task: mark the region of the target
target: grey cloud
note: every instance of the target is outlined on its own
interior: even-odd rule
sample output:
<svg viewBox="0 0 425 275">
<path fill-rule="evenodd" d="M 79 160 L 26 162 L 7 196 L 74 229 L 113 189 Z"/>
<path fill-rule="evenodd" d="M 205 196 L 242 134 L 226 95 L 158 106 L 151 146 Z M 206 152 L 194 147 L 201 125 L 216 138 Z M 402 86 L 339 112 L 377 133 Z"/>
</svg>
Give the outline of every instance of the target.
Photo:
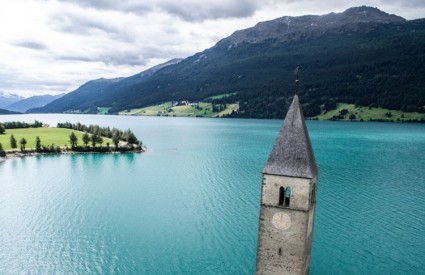
<svg viewBox="0 0 425 275">
<path fill-rule="evenodd" d="M 186 21 L 203 21 L 207 19 L 236 18 L 247 17 L 253 15 L 258 8 L 259 8 L 258 1 L 247 0 L 239 1 L 219 1 L 208 3 L 197 1 L 186 1 L 181 2 L 175 1 L 165 1 L 159 4 L 159 8 Z"/>
<path fill-rule="evenodd" d="M 150 59 L 158 58 L 161 59 L 169 59 L 174 58 L 181 55 L 181 53 L 176 51 L 161 48 L 160 46 L 156 47 L 151 47 L 147 46 L 147 47 L 130 52 L 114 51 L 104 53 L 100 53 L 94 56 L 76 55 L 69 55 L 63 54 L 53 57 L 57 60 L 61 60 L 81 62 L 101 62 L 108 65 L 119 66 L 123 65 L 136 66 L 143 66 L 147 64 Z"/>
<path fill-rule="evenodd" d="M 95 56 L 90 57 L 86 56 L 72 55 L 60 55 L 55 57 L 55 59 L 60 60 L 72 61 L 83 62 L 101 62 L 108 65 L 118 66 L 121 65 L 131 65 L 129 66 L 142 65 L 140 66 L 146 65 L 147 61 L 142 55 L 136 53 L 120 52 L 112 52 L 108 54 L 99 54 Z"/>
<path fill-rule="evenodd" d="M 253 15 L 266 1 L 262 3 L 256 0 L 221 0 L 211 1 L 185 0 L 181 1 L 169 0 L 147 1 L 143 3 L 139 1 L 129 0 L 114 1 L 114 0 L 101 1 L 91 0 L 86 1 L 70 0 L 61 0 L 61 1 L 75 4 L 81 6 L 104 10 L 110 10 L 135 13 L 136 14 L 143 14 L 155 10 L 161 10 L 171 15 L 176 16 L 186 21 L 193 22 L 197 22 L 212 19 L 235 18 L 247 17 Z"/>
<path fill-rule="evenodd" d="M 410 0 L 406 1 L 394 0 L 384 0 L 386 1 L 381 0 L 379 1 L 383 4 L 393 4 L 397 6 L 412 8 L 425 8 L 425 1 L 421 0 Z"/>
<path fill-rule="evenodd" d="M 15 91 L 19 94 L 19 90 L 31 90 L 35 92 L 39 91 L 40 89 L 44 90 L 57 91 L 66 91 L 70 83 L 65 83 L 64 81 L 58 80 L 35 79 L 28 75 L 22 74 L 15 74 L 14 72 L 10 72 L 0 71 L 0 79 L 3 79 L 0 83 L 0 90 L 11 91 Z M 22 83 L 25 83 L 25 86 L 23 87 Z"/>
<path fill-rule="evenodd" d="M 59 60 L 69 61 L 86 62 L 92 62 L 97 61 L 96 59 L 85 56 L 73 55 L 59 55 L 54 57 L 56 58 L 54 59 Z"/>
<path fill-rule="evenodd" d="M 153 7 L 146 1 L 144 4 L 142 1 L 132 0 L 105 0 L 101 1 L 97 0 L 58 0 L 61 2 L 65 2 L 74 4 L 85 7 L 89 7 L 102 10 L 113 10 L 118 11 L 131 12 L 141 14 L 151 11 Z"/>
<path fill-rule="evenodd" d="M 119 29 L 115 28 L 113 24 L 102 22 L 86 17 L 76 15 L 72 14 L 62 14 L 60 15 L 54 16 L 50 18 L 50 22 L 53 27 L 62 31 L 68 32 L 70 33 L 86 35 L 90 35 L 92 30 L 95 29 L 111 34 L 120 33 Z"/>
<path fill-rule="evenodd" d="M 20 41 L 22 42 L 13 43 L 12 45 L 25 48 L 37 50 L 44 50 L 48 48 L 44 45 L 44 44 L 32 41 Z"/>
</svg>

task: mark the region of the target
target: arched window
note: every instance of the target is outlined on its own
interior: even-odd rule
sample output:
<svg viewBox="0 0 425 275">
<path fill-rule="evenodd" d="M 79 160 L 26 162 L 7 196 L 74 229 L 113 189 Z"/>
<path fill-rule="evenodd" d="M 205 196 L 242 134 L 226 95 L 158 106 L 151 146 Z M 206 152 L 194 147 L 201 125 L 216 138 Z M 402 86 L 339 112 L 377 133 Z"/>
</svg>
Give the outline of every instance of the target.
<svg viewBox="0 0 425 275">
<path fill-rule="evenodd" d="M 279 192 L 279 205 L 283 205 L 284 204 L 285 194 L 285 189 L 284 187 L 280 187 Z"/>
<path fill-rule="evenodd" d="M 311 203 L 315 203 L 316 201 L 316 184 L 314 184 L 312 189 L 311 202 Z"/>
<path fill-rule="evenodd" d="M 290 206 L 291 189 L 291 187 L 287 187 L 285 190 L 284 195 L 285 193 L 285 201 L 284 199 L 285 206 Z"/>
</svg>

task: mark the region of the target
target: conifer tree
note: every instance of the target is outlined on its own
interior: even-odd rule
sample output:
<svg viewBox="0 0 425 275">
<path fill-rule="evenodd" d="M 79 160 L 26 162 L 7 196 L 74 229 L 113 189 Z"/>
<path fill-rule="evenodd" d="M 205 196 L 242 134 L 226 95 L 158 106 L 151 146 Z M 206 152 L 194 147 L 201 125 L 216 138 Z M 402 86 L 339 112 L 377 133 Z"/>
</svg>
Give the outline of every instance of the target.
<svg viewBox="0 0 425 275">
<path fill-rule="evenodd" d="M 5 157 L 6 155 L 6 154 L 1 143 L 0 144 L 0 157 Z"/>
<path fill-rule="evenodd" d="M 35 147 L 37 152 L 40 152 L 41 150 L 41 141 L 39 136 L 37 136 L 35 142 Z"/>
<path fill-rule="evenodd" d="M 17 147 L 17 142 L 13 134 L 12 134 L 10 138 L 10 144 L 12 149 L 16 149 Z"/>
<path fill-rule="evenodd" d="M 119 141 L 120 140 L 119 137 L 118 133 L 115 133 L 112 138 L 112 141 L 115 146 L 116 151 L 118 149 Z"/>
<path fill-rule="evenodd" d="M 83 135 L 82 140 L 85 145 L 85 147 L 87 147 L 89 142 L 90 142 L 90 137 L 88 133 L 86 131 Z"/>
<path fill-rule="evenodd" d="M 26 139 L 24 138 L 23 138 L 20 140 L 21 150 L 23 153 L 25 151 L 25 147 L 27 143 Z"/>
<path fill-rule="evenodd" d="M 92 133 L 91 140 L 92 145 L 93 149 L 95 147 L 97 142 L 98 142 L 98 138 L 99 138 L 97 134 L 95 132 L 93 135 Z"/>
<path fill-rule="evenodd" d="M 75 132 L 71 132 L 70 136 L 69 137 L 70 143 L 73 150 L 77 145 L 78 141 L 78 137 L 73 133 Z"/>
</svg>

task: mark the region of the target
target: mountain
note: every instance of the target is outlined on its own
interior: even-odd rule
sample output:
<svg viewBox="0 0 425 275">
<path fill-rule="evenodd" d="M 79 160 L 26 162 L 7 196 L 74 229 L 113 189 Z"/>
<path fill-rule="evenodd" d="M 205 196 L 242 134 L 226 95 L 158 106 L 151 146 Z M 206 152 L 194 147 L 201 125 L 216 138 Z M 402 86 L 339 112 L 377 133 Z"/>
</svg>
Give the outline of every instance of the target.
<svg viewBox="0 0 425 275">
<path fill-rule="evenodd" d="M 15 114 L 19 114 L 19 112 L 16 112 L 3 109 L 0 109 L 0 115 L 4 115 Z"/>
<path fill-rule="evenodd" d="M 177 63 L 181 61 L 181 59 L 172 59 L 172 60 L 156 66 L 137 74 L 126 78 L 104 79 L 93 80 L 84 84 L 74 91 L 73 91 L 43 107 L 39 108 L 31 109 L 27 112 L 34 113 L 60 113 L 64 112 L 83 113 L 97 113 L 97 107 L 104 107 L 98 104 L 100 99 L 113 97 L 114 94 L 133 86 L 142 83 L 145 79 L 150 77 L 155 74 L 158 70 Z"/>
<path fill-rule="evenodd" d="M 74 91 L 67 94 L 56 100 L 55 100 L 43 107 L 31 109 L 28 110 L 27 113 L 54 113 L 71 112 L 75 111 L 82 110 L 78 112 L 84 112 L 84 110 L 89 108 L 92 106 L 92 102 L 97 98 L 101 97 L 105 88 L 114 83 L 119 82 L 122 78 L 111 79 L 107 79 L 101 78 L 102 79 L 93 80 L 88 82 L 84 84 Z"/>
<path fill-rule="evenodd" d="M 6 109 L 12 111 L 20 112 L 23 113 L 32 108 L 42 107 L 55 100 L 63 96 L 65 94 L 61 94 L 57 95 L 49 95 L 33 96 L 13 103 L 4 107 Z"/>
<path fill-rule="evenodd" d="M 283 118 L 295 90 L 293 70 L 300 66 L 300 82 L 299 93 L 306 116 L 313 116 L 327 110 L 333 109 L 338 102 L 342 102 L 372 107 L 380 107 L 396 110 L 425 112 L 425 19 L 413 20 L 406 20 L 398 16 L 388 14 L 376 8 L 362 6 L 349 9 L 341 13 L 332 13 L 320 16 L 311 15 L 295 17 L 286 16 L 258 24 L 251 28 L 238 31 L 220 41 L 213 47 L 176 63 L 160 68 L 153 73 L 140 79 L 137 75 L 129 78 L 138 81 L 122 80 L 105 88 L 105 93 L 81 105 L 68 106 L 55 111 L 62 112 L 70 109 L 93 110 L 98 107 L 110 107 L 110 113 L 116 113 L 122 110 L 138 108 L 172 100 L 198 101 L 215 95 L 233 94 L 220 101 L 239 102 L 239 112 L 232 115 L 239 117 L 274 118 Z M 38 110 L 44 112 L 51 111 L 50 104 Z"/>
<path fill-rule="evenodd" d="M 303 39 L 310 39 L 322 36 L 322 35 L 331 33 L 336 34 L 345 34 L 348 32 L 355 32 L 359 31 L 364 32 L 371 31 L 379 24 L 403 23 L 407 20 L 401 17 L 383 12 L 376 8 L 364 7 L 351 8 L 342 13 L 332 13 L 321 16 L 315 16 L 309 15 L 296 17 L 286 16 L 271 21 L 261 22 L 251 28 L 234 32 L 231 36 L 220 41 L 216 46 L 227 47 L 237 46 L 243 43 L 260 43 L 271 39 L 275 42 L 282 42 L 297 41 Z"/>
<path fill-rule="evenodd" d="M 21 100 L 24 99 L 24 98 L 16 94 L 3 92 L 0 92 L 0 108 L 3 108 L 7 106 L 8 105 L 13 104 L 13 103 Z"/>
</svg>

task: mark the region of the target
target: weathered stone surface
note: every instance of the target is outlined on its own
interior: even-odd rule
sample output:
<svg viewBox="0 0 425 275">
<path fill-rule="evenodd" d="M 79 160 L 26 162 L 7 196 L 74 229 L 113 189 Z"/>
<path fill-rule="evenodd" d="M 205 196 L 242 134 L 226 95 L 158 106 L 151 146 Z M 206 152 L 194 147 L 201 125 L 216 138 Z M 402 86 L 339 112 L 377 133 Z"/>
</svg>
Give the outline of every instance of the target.
<svg viewBox="0 0 425 275">
<path fill-rule="evenodd" d="M 278 137 L 263 172 L 260 212 L 258 243 L 256 265 L 256 274 L 309 274 L 312 241 L 314 224 L 315 200 L 318 170 L 316 164 L 298 98 L 295 96 Z M 290 187 L 290 194 L 283 191 Z"/>
</svg>

